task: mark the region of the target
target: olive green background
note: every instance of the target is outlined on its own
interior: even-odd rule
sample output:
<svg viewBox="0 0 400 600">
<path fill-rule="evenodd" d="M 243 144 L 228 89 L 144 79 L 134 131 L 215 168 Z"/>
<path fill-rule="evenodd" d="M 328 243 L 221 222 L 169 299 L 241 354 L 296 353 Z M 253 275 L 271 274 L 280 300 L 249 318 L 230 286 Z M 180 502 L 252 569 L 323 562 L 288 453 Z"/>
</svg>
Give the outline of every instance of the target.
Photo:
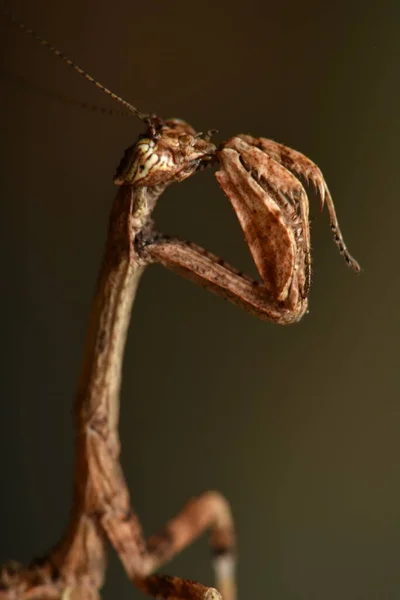
<svg viewBox="0 0 400 600">
<path fill-rule="evenodd" d="M 8 0 L 6 5 L 104 83 L 145 111 L 185 118 L 200 131 L 218 127 L 217 141 L 242 132 L 273 138 L 308 154 L 321 166 L 333 194 L 346 241 L 364 269 L 358 277 L 348 269 L 335 248 L 325 212 L 321 217 L 314 197 L 311 201 L 314 270 L 309 312 L 299 324 L 287 328 L 263 322 L 158 266 L 147 269 L 134 310 L 125 361 L 121 416 L 122 460 L 134 503 L 148 533 L 154 532 L 192 496 L 208 488 L 219 488 L 231 502 L 237 522 L 240 549 L 239 580 L 241 599 L 308 600 L 394 600 L 400 598 L 399 347 L 399 97 L 399 5 L 398 1 L 278 2 L 177 2 Z M 111 180 L 123 151 L 142 130 L 139 121 L 95 114 L 51 95 L 113 107 L 118 106 L 1 17 L 2 70 L 1 241 L 1 443 L 0 561 L 13 557 L 22 561 L 45 552 L 63 533 L 70 509 L 73 442 L 71 411 L 93 291 L 104 242 L 108 214 L 115 191 Z M 198 242 L 248 272 L 255 272 L 232 210 L 209 170 L 170 188 L 160 200 L 155 216 L 161 230 Z M 205 536 L 164 569 L 168 573 L 213 583 Z M 103 598 L 112 600 L 138 598 L 113 555 Z"/>
</svg>

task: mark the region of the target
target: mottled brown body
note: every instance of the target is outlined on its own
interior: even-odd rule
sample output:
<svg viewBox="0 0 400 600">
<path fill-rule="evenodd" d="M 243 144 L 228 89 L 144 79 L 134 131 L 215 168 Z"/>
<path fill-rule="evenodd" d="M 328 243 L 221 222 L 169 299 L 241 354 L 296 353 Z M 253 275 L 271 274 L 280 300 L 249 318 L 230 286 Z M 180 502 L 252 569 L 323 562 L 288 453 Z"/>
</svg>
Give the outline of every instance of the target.
<svg viewBox="0 0 400 600">
<path fill-rule="evenodd" d="M 321 195 L 321 206 L 326 202 L 335 239 L 348 264 L 357 271 L 360 267 L 348 252 L 338 225 L 332 200 L 320 170 L 304 155 L 270 140 L 243 135 L 232 137 L 217 149 L 210 141 L 210 133 L 203 136 L 179 119 L 164 120 L 157 116 L 144 114 L 106 88 L 25 25 L 13 18 L 14 22 L 96 86 L 119 101 L 147 125 L 147 130 L 125 154 L 113 180 L 119 187 L 111 212 L 106 247 L 93 304 L 75 407 L 76 447 L 74 482 L 74 505 L 66 534 L 48 556 L 25 567 L 14 563 L 5 564 L 0 571 L 0 600 L 98 600 L 105 573 L 107 537 L 116 550 L 129 578 L 140 589 L 154 597 L 171 600 L 221 600 L 235 600 L 235 538 L 233 521 L 228 502 L 218 492 L 208 492 L 193 500 L 155 536 L 145 539 L 137 516 L 133 510 L 119 459 L 120 447 L 118 429 L 122 361 L 133 301 L 141 274 L 149 263 L 158 262 L 228 299 L 260 318 L 282 324 L 297 322 L 306 311 L 311 273 L 311 255 L 308 199 L 303 186 L 293 172 L 314 183 Z M 210 164 L 217 165 L 217 180 L 233 206 L 261 279 L 258 283 L 213 254 L 192 243 L 168 237 L 157 232 L 152 221 L 152 212 L 159 197 L 168 185 L 185 179 Z M 217 590 L 193 581 L 154 573 L 207 528 L 211 529 L 211 543 Z"/>
</svg>

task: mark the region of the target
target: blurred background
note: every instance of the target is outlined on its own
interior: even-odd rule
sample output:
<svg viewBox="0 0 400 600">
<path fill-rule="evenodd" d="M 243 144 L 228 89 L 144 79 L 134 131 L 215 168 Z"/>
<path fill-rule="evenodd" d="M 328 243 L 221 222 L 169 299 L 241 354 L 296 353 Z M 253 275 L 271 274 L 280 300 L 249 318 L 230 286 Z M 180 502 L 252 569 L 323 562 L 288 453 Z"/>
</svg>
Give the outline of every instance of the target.
<svg viewBox="0 0 400 600">
<path fill-rule="evenodd" d="M 309 312 L 299 324 L 287 328 L 263 322 L 156 265 L 148 269 L 142 281 L 134 311 L 125 359 L 121 417 L 122 459 L 133 502 L 149 534 L 161 527 L 191 496 L 216 487 L 230 500 L 237 522 L 240 554 L 239 573 L 240 598 L 267 598 L 283 600 L 398 600 L 400 592 L 399 354 L 398 187 L 400 4 L 395 1 L 280 2 L 228 1 L 198 3 L 73 0 L 66 2 L 3 0 L 4 4 L 106 85 L 145 111 L 185 118 L 200 131 L 218 127 L 217 142 L 239 132 L 269 137 L 302 151 L 319 164 L 330 186 L 346 241 L 364 269 L 359 277 L 347 268 L 333 243 L 326 214 L 320 214 L 312 196 L 313 281 Z M 74 442 L 71 413 L 92 296 L 104 244 L 108 215 L 115 191 L 111 180 L 124 149 L 133 143 L 142 128 L 137 120 L 106 116 L 74 106 L 74 100 L 120 108 L 31 39 L 1 18 L 2 80 L 1 233 L 1 378 L 0 449 L 2 461 L 0 508 L 0 562 L 10 558 L 26 561 L 45 552 L 63 533 L 69 516 Z M 159 202 L 155 215 L 160 230 L 197 242 L 251 274 L 255 271 L 233 212 L 209 170 L 167 190 Z M 205 536 L 165 568 L 165 572 L 213 584 Z M 124 600 L 137 597 L 113 553 L 103 598 Z"/>
</svg>

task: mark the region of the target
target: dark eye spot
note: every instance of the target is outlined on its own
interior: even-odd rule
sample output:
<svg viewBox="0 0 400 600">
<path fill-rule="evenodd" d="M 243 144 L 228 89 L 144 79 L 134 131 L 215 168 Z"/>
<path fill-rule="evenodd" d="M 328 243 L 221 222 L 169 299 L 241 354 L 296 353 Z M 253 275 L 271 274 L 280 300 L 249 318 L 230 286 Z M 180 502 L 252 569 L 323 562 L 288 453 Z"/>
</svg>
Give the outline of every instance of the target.
<svg viewBox="0 0 400 600">
<path fill-rule="evenodd" d="M 140 165 L 139 169 L 140 167 L 140 170 L 144 170 L 145 166 L 144 165 Z"/>
</svg>

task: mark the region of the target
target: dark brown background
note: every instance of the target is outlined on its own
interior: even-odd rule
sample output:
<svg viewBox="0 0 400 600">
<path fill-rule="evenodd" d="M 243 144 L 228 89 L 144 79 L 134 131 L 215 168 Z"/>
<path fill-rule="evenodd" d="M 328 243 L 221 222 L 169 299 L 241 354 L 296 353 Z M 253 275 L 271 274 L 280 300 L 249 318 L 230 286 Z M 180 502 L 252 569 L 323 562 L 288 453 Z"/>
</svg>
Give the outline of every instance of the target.
<svg viewBox="0 0 400 600">
<path fill-rule="evenodd" d="M 6 5 L 115 91 L 145 110 L 186 118 L 199 130 L 219 127 L 219 140 L 241 132 L 270 137 L 303 151 L 319 163 L 330 184 L 346 240 L 365 271 L 358 277 L 346 268 L 331 239 L 326 214 L 319 216 L 316 201 L 312 204 L 314 273 L 309 313 L 299 325 L 285 328 L 262 322 L 159 267 L 151 267 L 143 280 L 135 308 L 126 357 L 122 404 L 123 465 L 131 487 L 133 501 L 149 534 L 162 525 L 190 496 L 210 487 L 220 489 L 231 501 L 237 521 L 240 546 L 240 598 L 375 600 L 398 600 L 400 591 L 399 374 L 398 362 L 399 228 L 399 2 L 342 2 L 156 2 L 71 0 L 67 3 L 9 0 Z M 54 543 L 65 528 L 70 507 L 73 436 L 70 415 L 90 305 L 113 195 L 112 175 L 124 148 L 135 140 L 141 125 L 133 119 L 109 118 L 51 98 L 50 93 L 109 106 L 113 103 L 3 18 L 0 22 L 2 51 L 1 308 L 1 524 L 0 559 L 17 558 L 25 562 Z M 168 189 L 155 214 L 161 229 L 196 241 L 247 270 L 253 270 L 238 224 L 211 171 Z M 169 573 L 213 582 L 205 538 L 168 566 Z M 103 597 L 122 600 L 137 597 L 114 557 Z"/>
</svg>

